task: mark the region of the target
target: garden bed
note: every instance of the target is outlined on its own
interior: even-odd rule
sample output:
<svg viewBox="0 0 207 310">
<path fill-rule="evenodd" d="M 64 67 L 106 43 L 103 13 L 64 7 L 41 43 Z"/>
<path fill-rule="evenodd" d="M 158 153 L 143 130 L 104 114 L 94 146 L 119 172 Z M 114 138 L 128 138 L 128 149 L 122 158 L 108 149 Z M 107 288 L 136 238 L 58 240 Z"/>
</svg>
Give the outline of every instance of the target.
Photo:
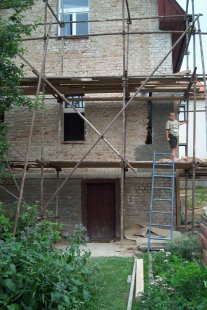
<svg viewBox="0 0 207 310">
<path fill-rule="evenodd" d="M 168 244 L 166 251 L 164 250 L 150 254 L 151 256 L 153 274 L 153 278 L 149 279 L 149 254 L 144 254 L 143 256 L 145 264 L 145 292 L 138 302 L 134 309 L 146 310 L 168 310 L 166 309 L 175 310 L 202 310 L 207 309 L 207 270 L 204 266 L 200 258 L 200 247 L 197 235 L 193 237 L 185 236 L 180 239 L 174 241 Z"/>
</svg>

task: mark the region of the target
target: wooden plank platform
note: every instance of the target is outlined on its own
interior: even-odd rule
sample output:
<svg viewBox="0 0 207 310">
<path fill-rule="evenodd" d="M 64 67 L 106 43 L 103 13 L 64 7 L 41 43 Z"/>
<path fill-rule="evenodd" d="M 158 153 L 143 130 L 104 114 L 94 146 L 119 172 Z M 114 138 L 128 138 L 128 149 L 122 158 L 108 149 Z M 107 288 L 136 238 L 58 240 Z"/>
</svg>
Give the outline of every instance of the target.
<svg viewBox="0 0 207 310">
<path fill-rule="evenodd" d="M 117 94 L 117 93 L 121 94 L 123 91 L 123 80 L 121 76 L 109 76 L 105 77 L 101 76 L 94 77 L 47 77 L 48 81 L 54 86 L 63 94 L 71 95 L 84 94 L 102 94 L 106 93 Z M 186 76 L 174 75 L 167 75 L 163 76 L 155 76 L 151 78 L 142 90 L 142 93 L 150 92 L 157 93 L 171 93 L 170 96 L 174 93 L 184 93 L 188 88 L 191 77 L 190 75 Z M 23 78 L 20 83 L 20 87 L 25 95 L 35 95 L 38 82 L 38 77 L 29 77 L 27 78 Z M 130 93 L 134 93 L 141 85 L 145 80 L 148 76 L 130 76 L 128 79 L 128 89 Z M 53 94 L 53 92 L 47 85 L 45 88 L 45 94 Z M 197 94 L 202 96 L 204 92 L 200 92 L 199 87 L 197 89 Z M 188 90 L 193 92 L 193 86 Z M 202 80 L 202 77 L 198 77 L 198 80 Z"/>
<path fill-rule="evenodd" d="M 28 164 L 28 168 L 42 168 L 40 167 L 49 168 L 59 169 L 66 168 L 74 168 L 78 161 L 50 161 L 44 160 L 46 161 L 35 160 L 37 161 L 29 161 Z M 122 162 L 118 161 L 83 161 L 79 166 L 79 168 L 121 168 L 122 166 Z M 134 168 L 147 168 L 152 169 L 153 162 L 151 161 L 129 161 L 129 164 Z M 186 170 L 186 169 L 190 169 L 192 166 L 192 162 L 178 161 L 180 162 L 175 162 L 175 169 Z M 9 164 L 12 169 L 23 168 L 24 166 L 24 161 L 10 161 Z M 197 162 L 196 165 L 197 168 L 201 167 L 203 168 L 207 168 L 207 162 Z M 160 165 L 160 169 L 169 169 L 169 167 L 164 165 Z M 159 164 L 161 164 L 162 163 L 160 161 Z M 166 164 L 165 162 L 162 164 Z"/>
</svg>

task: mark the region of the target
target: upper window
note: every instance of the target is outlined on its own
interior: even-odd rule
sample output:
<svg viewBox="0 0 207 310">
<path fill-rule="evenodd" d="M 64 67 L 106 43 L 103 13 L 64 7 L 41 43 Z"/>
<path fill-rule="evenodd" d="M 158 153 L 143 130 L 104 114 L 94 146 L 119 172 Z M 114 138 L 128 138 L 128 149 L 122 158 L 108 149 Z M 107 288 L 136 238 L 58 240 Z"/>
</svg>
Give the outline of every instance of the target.
<svg viewBox="0 0 207 310">
<path fill-rule="evenodd" d="M 60 28 L 59 34 L 62 36 L 70 36 L 87 35 L 89 32 L 88 18 L 89 16 L 89 0 L 59 0 L 59 12 L 60 20 L 65 22 L 64 27 Z"/>
<path fill-rule="evenodd" d="M 179 121 L 186 121 L 186 106 L 184 105 L 180 105 L 179 108 L 179 115 L 178 113 L 179 117 L 178 115 Z"/>
<path fill-rule="evenodd" d="M 72 95 L 67 95 L 64 97 L 69 98 L 70 98 L 70 103 L 76 108 L 83 109 L 83 111 L 85 107 L 84 96 L 85 95 L 76 95 L 70 96 Z M 72 109 L 70 104 L 66 103 L 64 103 L 65 113 L 67 109 L 67 112 L 70 112 L 71 109 L 73 113 L 75 111 Z"/>
<path fill-rule="evenodd" d="M 72 142 L 77 141 L 84 141 L 85 139 L 85 123 L 83 119 L 81 118 L 79 114 L 75 113 L 70 104 L 69 104 L 65 102 L 63 103 L 64 121 L 64 137 L 63 137 L 65 142 L 70 141 Z M 83 115 L 84 115 L 85 108 L 84 95 L 78 95 L 68 96 L 66 95 L 65 97 L 70 99 L 70 103 L 76 108 L 77 108 L 79 112 Z"/>
</svg>

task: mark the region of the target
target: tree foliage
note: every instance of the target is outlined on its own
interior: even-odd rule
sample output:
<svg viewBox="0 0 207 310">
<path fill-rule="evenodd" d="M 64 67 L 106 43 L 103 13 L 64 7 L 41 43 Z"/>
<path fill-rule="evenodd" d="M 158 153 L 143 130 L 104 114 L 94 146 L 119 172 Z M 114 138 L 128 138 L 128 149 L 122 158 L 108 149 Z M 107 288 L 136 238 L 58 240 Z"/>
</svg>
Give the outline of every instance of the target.
<svg viewBox="0 0 207 310">
<path fill-rule="evenodd" d="M 24 25 L 23 20 L 26 10 L 30 9 L 34 3 L 34 0 L 1 0 L 0 3 L 0 115 L 5 114 L 3 113 L 17 107 L 23 106 L 30 109 L 39 107 L 42 101 L 38 99 L 34 99 L 24 96 L 20 87 L 20 82 L 24 75 L 24 64 L 17 65 L 16 58 L 19 53 L 23 53 L 24 49 L 22 47 L 22 38 L 31 34 L 32 30 L 36 27 L 35 23 L 32 25 Z M 6 137 L 6 125 L 0 122 L 0 177 L 5 176 L 3 174 L 5 166 L 4 162 L 6 157 L 6 152 L 9 146 Z"/>
<path fill-rule="evenodd" d="M 33 0 L 4 0 L 0 2 L 0 7 L 2 14 L 0 20 L 0 113 L 10 110 L 13 106 L 27 106 L 30 108 L 35 105 L 34 101 L 29 98 L 22 95 L 22 91 L 19 87 L 21 78 L 24 76 L 23 69 L 23 65 L 18 66 L 15 62 L 15 58 L 17 54 L 23 52 L 21 44 L 23 35 L 30 35 L 31 31 L 34 29 L 35 25 L 27 26 L 29 25 L 24 25 L 22 21 L 23 17 L 23 13 L 32 6 Z"/>
</svg>

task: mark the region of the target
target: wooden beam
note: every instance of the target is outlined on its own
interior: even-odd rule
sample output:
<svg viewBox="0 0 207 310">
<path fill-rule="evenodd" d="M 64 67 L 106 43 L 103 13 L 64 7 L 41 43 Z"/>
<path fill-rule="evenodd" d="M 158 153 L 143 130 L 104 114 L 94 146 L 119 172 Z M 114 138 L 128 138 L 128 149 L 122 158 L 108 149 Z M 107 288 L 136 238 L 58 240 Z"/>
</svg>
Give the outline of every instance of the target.
<svg viewBox="0 0 207 310">
<path fill-rule="evenodd" d="M 131 310 L 132 308 L 133 297 L 134 291 L 135 280 L 136 270 L 136 259 L 135 257 L 133 268 L 131 280 L 131 283 L 129 295 L 128 299 L 127 310 Z"/>
<path fill-rule="evenodd" d="M 136 264 L 136 279 L 135 296 L 136 298 L 141 296 L 144 292 L 144 264 L 143 259 L 137 259 Z"/>
<path fill-rule="evenodd" d="M 62 161 L 55 161 L 45 160 L 44 162 L 37 160 L 32 162 L 28 162 L 28 167 L 31 168 L 39 168 L 43 166 L 45 167 L 43 168 L 52 168 L 56 169 L 65 168 L 74 168 L 78 161 L 66 161 L 68 160 Z M 79 168 L 121 168 L 122 166 L 122 162 L 118 161 L 84 161 L 80 164 Z M 129 164 L 134 168 L 147 168 L 152 169 L 152 166 L 153 162 L 151 161 L 130 161 Z M 175 169 L 188 169 L 192 168 L 192 162 L 189 162 L 183 161 L 181 162 L 175 162 Z M 10 161 L 9 163 L 12 169 L 13 168 L 20 168 L 24 165 L 24 161 Z M 201 165 L 206 168 L 207 166 L 207 162 L 203 162 L 201 163 L 197 163 L 197 168 Z M 168 169 L 168 167 L 166 166 L 160 166 L 160 169 Z"/>
</svg>

